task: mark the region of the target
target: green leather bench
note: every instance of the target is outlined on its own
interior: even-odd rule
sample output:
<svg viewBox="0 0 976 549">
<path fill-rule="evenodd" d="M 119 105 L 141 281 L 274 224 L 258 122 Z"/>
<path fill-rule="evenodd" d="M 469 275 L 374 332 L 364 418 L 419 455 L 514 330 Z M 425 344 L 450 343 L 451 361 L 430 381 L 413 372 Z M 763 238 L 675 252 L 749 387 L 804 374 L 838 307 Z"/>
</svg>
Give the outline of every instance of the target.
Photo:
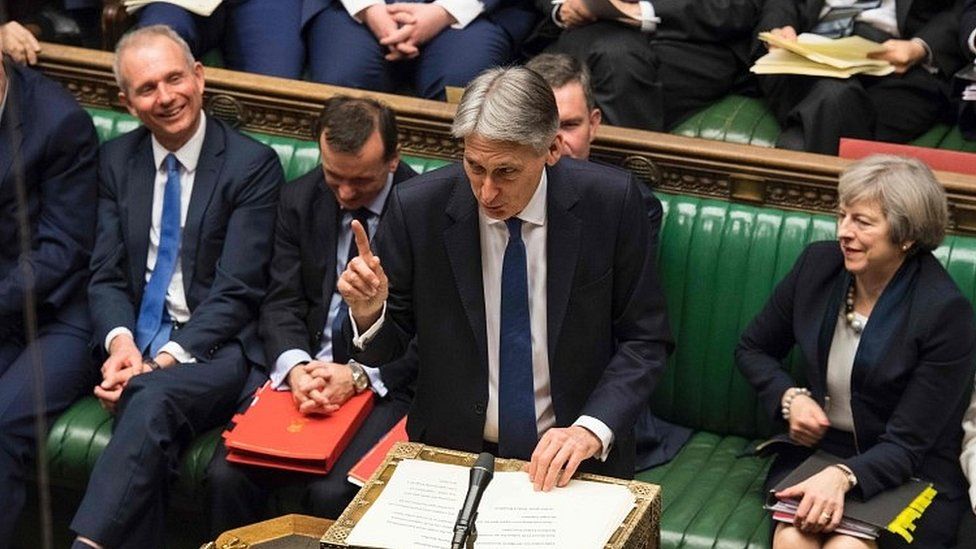
<svg viewBox="0 0 976 549">
<path fill-rule="evenodd" d="M 660 267 L 677 348 L 651 402 L 652 409 L 663 418 L 696 429 L 692 439 L 672 462 L 639 474 L 637 478 L 663 485 L 662 548 L 769 547 L 768 519 L 761 508 L 761 489 L 768 463 L 761 459 L 737 456 L 757 441 L 771 434 L 774 428 L 762 415 L 754 393 L 737 371 L 733 362 L 733 350 L 739 334 L 763 304 L 774 286 L 787 272 L 807 242 L 834 238 L 834 219 L 829 216 L 785 211 L 686 196 L 658 193 L 665 210 L 661 234 Z M 111 418 L 88 396 L 69 409 L 52 426 L 48 440 L 52 486 L 74 493 L 84 489 L 88 473 L 110 437 Z M 197 440 L 185 455 L 180 478 L 173 492 L 173 507 L 198 513 L 203 509 L 205 468 L 219 437 L 219 428 Z M 976 297 L 976 238 L 951 235 L 937 253 L 966 295 Z M 289 180 L 305 172 L 318 162 L 315 143 L 256 134 L 278 152 Z M 92 109 L 92 114 L 102 140 L 133 128 L 136 122 L 124 114 Z M 297 499 L 286 491 L 272 504 L 277 511 L 295 510 Z M 421 172 L 444 164 L 442 160 L 404 159 Z"/>
<path fill-rule="evenodd" d="M 672 134 L 767 147 L 774 147 L 781 130 L 775 118 L 760 99 L 738 95 L 729 95 L 696 113 L 672 130 Z M 938 124 L 911 142 L 912 145 L 967 152 L 976 152 L 976 141 L 965 140 L 957 127 L 942 124 Z"/>
</svg>

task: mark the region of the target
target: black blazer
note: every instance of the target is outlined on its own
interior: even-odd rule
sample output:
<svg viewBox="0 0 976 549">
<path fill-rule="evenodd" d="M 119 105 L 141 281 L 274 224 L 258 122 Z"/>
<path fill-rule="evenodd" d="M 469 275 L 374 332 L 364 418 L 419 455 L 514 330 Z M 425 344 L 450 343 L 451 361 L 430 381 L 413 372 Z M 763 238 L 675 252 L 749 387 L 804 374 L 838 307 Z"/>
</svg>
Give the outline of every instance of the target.
<svg viewBox="0 0 976 549">
<path fill-rule="evenodd" d="M 192 318 L 170 337 L 198 360 L 207 360 L 220 345 L 232 340 L 240 342 L 248 359 L 255 364 L 265 363 L 256 327 L 259 305 L 266 289 L 276 203 L 284 172 L 273 150 L 241 134 L 214 117 L 206 117 L 206 132 L 181 239 L 180 252 L 184 289 Z M 98 347 L 110 330 L 121 325 L 133 331 L 144 287 L 155 173 L 149 130 L 141 127 L 103 145 L 99 170 L 98 236 L 92 258 L 92 277 L 88 292 Z"/>
<path fill-rule="evenodd" d="M 940 71 L 943 78 L 948 78 L 965 62 L 958 47 L 959 10 L 960 0 L 896 0 L 896 16 L 898 28 L 902 39 L 920 38 L 926 42 L 931 49 L 935 65 Z M 788 25 L 793 26 L 798 33 L 807 32 L 817 23 L 825 0 L 765 0 L 756 33 Z M 758 54 L 766 52 L 764 46 L 753 51 Z"/>
<path fill-rule="evenodd" d="M 634 475 L 634 424 L 639 412 L 646 407 L 671 345 L 664 300 L 650 251 L 648 216 L 631 173 L 565 158 L 548 170 L 547 219 L 547 325 L 552 397 L 557 427 L 569 426 L 582 414 L 600 419 L 614 432 L 615 442 L 606 463 L 588 460 L 585 468 L 621 477 Z M 387 322 L 357 359 L 370 364 L 382 364 L 401 355 L 415 334 L 421 364 L 407 427 L 411 440 L 472 451 L 481 451 L 488 394 L 488 360 L 477 202 L 461 166 L 454 165 L 420 176 L 394 190 L 375 244 L 391 283 Z M 352 335 L 347 321 L 346 336 Z"/>
<path fill-rule="evenodd" d="M 0 340 L 6 330 L 20 331 L 26 282 L 19 264 L 23 259 L 30 263 L 34 276 L 34 286 L 42 322 L 47 318 L 55 318 L 86 330 L 90 328 L 85 293 L 90 255 L 94 240 L 97 197 L 96 167 L 98 143 L 91 119 L 62 87 L 31 69 L 3 61 L 8 85 L 8 96 L 0 124 Z M 16 178 L 21 170 L 25 187 L 31 250 L 21 259 L 20 251 Z"/>
<path fill-rule="evenodd" d="M 861 336 L 852 374 L 851 401 L 858 454 L 846 461 L 858 479 L 857 489 L 866 498 L 915 476 L 934 482 L 939 492 L 951 498 L 965 496 L 967 485 L 959 465 L 962 417 L 973 384 L 976 337 L 972 307 L 937 260 L 927 251 L 908 258 L 881 295 Z M 826 368 L 831 341 L 850 279 L 836 241 L 810 244 L 743 334 L 736 350 L 737 365 L 759 394 L 762 405 L 772 419 L 780 421 L 780 399 L 787 389 L 798 384 L 780 364 L 795 343 L 805 361 L 805 379 L 816 400 L 823 405 L 826 392 Z"/>
<path fill-rule="evenodd" d="M 268 364 L 272 366 L 280 354 L 291 349 L 301 349 L 314 356 L 320 345 L 320 336 L 327 318 L 329 304 L 335 290 L 336 278 L 336 244 L 340 207 L 332 191 L 326 186 L 320 165 L 307 174 L 285 185 L 281 193 L 276 224 L 274 251 L 271 267 L 271 279 L 268 293 L 261 308 L 260 333 L 264 343 Z M 416 175 L 414 170 L 401 160 L 393 178 L 394 186 Z M 384 383 L 391 390 L 398 387 L 403 380 L 394 377 L 392 368 L 388 374 L 385 368 L 382 372 Z M 414 377 L 412 372 L 405 377 Z"/>
</svg>

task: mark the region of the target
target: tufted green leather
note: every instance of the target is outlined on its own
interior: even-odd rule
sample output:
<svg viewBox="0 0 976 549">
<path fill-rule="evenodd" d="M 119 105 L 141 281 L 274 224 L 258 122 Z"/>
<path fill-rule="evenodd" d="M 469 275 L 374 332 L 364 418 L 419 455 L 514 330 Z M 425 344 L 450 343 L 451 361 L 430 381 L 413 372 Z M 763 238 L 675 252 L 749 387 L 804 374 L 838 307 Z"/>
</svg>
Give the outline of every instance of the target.
<svg viewBox="0 0 976 549">
<path fill-rule="evenodd" d="M 668 420 L 695 428 L 695 435 L 672 462 L 637 475 L 639 479 L 663 485 L 662 548 L 768 548 L 769 519 L 761 507 L 761 489 L 768 465 L 763 459 L 735 457 L 774 429 L 761 414 L 755 394 L 734 367 L 733 350 L 739 335 L 808 242 L 834 238 L 835 222 L 831 217 L 671 194 L 657 193 L 664 206 L 659 263 L 677 348 L 650 404 L 656 413 Z M 82 491 L 91 468 L 110 438 L 111 418 L 88 396 L 67 410 L 52 426 L 48 440 L 52 485 Z M 173 505 L 199 509 L 203 498 L 205 468 L 219 439 L 219 428 L 198 438 L 187 452 L 173 496 Z M 936 254 L 968 297 L 976 297 L 976 237 L 950 236 Z M 289 179 L 300 175 L 318 163 L 315 143 L 263 135 L 254 136 L 276 148 Z M 135 127 L 132 118 L 122 114 L 93 109 L 92 115 L 103 139 Z M 272 506 L 281 511 L 295 511 L 298 492 L 278 493 Z M 443 164 L 443 160 L 407 159 L 420 172 Z"/>
<path fill-rule="evenodd" d="M 774 147 L 781 130 L 775 118 L 765 105 L 761 99 L 736 95 L 729 95 L 702 109 L 673 129 L 671 133 L 686 136 L 767 147 Z M 965 140 L 957 127 L 952 127 L 945 124 L 938 124 L 910 143 L 914 145 L 935 148 L 972 152 L 976 152 L 976 141 Z"/>
</svg>

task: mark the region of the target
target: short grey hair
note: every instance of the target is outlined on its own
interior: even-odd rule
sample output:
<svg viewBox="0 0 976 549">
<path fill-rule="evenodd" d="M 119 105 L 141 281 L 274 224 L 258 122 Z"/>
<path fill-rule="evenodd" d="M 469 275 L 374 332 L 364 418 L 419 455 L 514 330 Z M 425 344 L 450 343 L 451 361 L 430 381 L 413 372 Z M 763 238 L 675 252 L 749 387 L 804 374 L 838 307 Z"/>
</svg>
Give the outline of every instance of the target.
<svg viewBox="0 0 976 549">
<path fill-rule="evenodd" d="M 576 58 L 567 54 L 559 53 L 542 53 L 529 60 L 524 67 L 539 74 L 550 86 L 554 91 L 572 83 L 578 83 L 583 92 L 588 110 L 594 109 L 596 105 L 592 89 L 590 72 L 587 67 Z"/>
<path fill-rule="evenodd" d="M 945 191 L 935 178 L 931 170 L 919 160 L 890 155 L 873 155 L 850 165 L 840 176 L 838 190 L 840 204 L 852 204 L 866 200 L 876 200 L 890 225 L 890 239 L 895 244 L 900 245 L 908 241 L 915 241 L 912 251 L 931 251 L 938 247 L 944 238 L 948 222 L 948 211 Z"/>
<path fill-rule="evenodd" d="M 124 80 L 121 70 L 121 62 L 123 51 L 145 42 L 152 38 L 161 37 L 167 38 L 179 46 L 184 56 L 188 68 L 192 68 L 196 62 L 191 50 L 186 41 L 169 26 L 159 24 L 139 28 L 124 35 L 118 42 L 116 46 L 113 64 L 113 73 L 120 90 L 126 93 L 128 83 Z"/>
<path fill-rule="evenodd" d="M 530 146 L 538 152 L 545 153 L 555 138 L 559 125 L 558 109 L 552 89 L 538 74 L 523 67 L 487 69 L 469 83 L 458 105 L 451 133 L 457 138 L 463 138 L 476 134 L 485 139 L 509 142 Z"/>
</svg>

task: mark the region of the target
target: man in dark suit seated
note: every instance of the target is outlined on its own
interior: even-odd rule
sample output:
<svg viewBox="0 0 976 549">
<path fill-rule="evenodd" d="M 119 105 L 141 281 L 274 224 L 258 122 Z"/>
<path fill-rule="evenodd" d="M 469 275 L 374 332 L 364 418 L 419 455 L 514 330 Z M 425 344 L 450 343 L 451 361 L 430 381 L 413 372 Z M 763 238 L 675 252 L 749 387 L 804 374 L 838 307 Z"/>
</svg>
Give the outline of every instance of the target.
<svg viewBox="0 0 976 549">
<path fill-rule="evenodd" d="M 411 85 L 420 97 L 443 100 L 446 86 L 464 86 L 482 70 L 510 62 L 535 22 L 535 13 L 521 0 L 454 0 L 385 2 L 381 0 L 303 0 L 302 27 L 308 50 L 308 70 L 311 80 L 342 86 L 394 93 L 405 85 Z"/>
<path fill-rule="evenodd" d="M 98 142 L 90 118 L 63 88 L 34 71 L 3 59 L 0 63 L 0 547 L 7 547 L 25 500 L 25 479 L 32 477 L 38 434 L 34 420 L 39 413 L 49 422 L 89 389 L 97 376 L 89 351 L 91 329 L 85 289 L 88 278 L 88 264 L 94 240 L 97 197 L 96 163 Z M 36 334 L 28 327 L 24 304 L 30 299 L 35 309 Z M 36 391 L 43 392 L 44 401 L 35 401 Z M 24 202 L 18 196 L 22 187 Z"/>
<path fill-rule="evenodd" d="M 354 394 L 370 389 L 379 396 L 373 409 L 327 476 L 304 475 L 227 463 L 225 447 L 221 444 L 209 467 L 213 534 L 262 520 L 269 493 L 275 486 L 288 482 L 305 485 L 304 512 L 335 519 L 359 490 L 346 479 L 349 469 L 405 415 L 411 401 L 415 362 L 407 358 L 378 370 L 352 361 L 339 329 L 348 312 L 334 284 L 356 250 L 350 224 L 356 218 L 374 233 L 392 189 L 417 173 L 399 159 L 395 115 L 389 108 L 373 100 L 338 96 L 327 100 L 317 124 L 323 164 L 295 181 L 284 185 L 279 202 L 269 292 L 261 308 L 260 329 L 271 370 L 270 381 L 274 389 L 290 390 L 300 411 L 307 414 L 330 413 Z M 393 375 L 398 368 L 405 373 Z"/>
<path fill-rule="evenodd" d="M 671 343 L 664 303 L 650 250 L 648 218 L 635 180 L 625 171 L 561 157 L 557 107 L 551 89 L 535 72 L 522 68 L 487 70 L 469 85 L 457 110 L 452 133 L 465 141 L 463 166 L 454 165 L 423 175 L 395 189 L 376 240 L 374 253 L 361 226 L 354 224 L 359 252 L 340 278 L 339 287 L 354 320 L 344 325 L 344 334 L 359 351 L 353 357 L 369 364 L 382 364 L 401 356 L 415 336 L 420 361 L 414 402 L 407 417 L 410 440 L 476 452 L 487 449 L 505 457 L 531 459 L 530 475 L 538 489 L 564 485 L 578 468 L 625 478 L 633 476 L 635 447 L 633 425 L 663 369 Z"/>
<path fill-rule="evenodd" d="M 549 50 L 572 55 L 583 62 L 593 74 L 594 94 L 608 124 L 658 131 L 669 130 L 695 112 L 727 94 L 746 76 L 751 35 L 762 0 L 697 0 L 617 2 L 618 6 L 629 11 L 628 24 L 612 20 L 601 20 L 589 11 L 584 0 L 535 0 L 536 7 L 548 17 L 536 34 L 559 37 Z"/>
<path fill-rule="evenodd" d="M 841 0 L 766 0 L 757 31 L 770 31 L 788 40 L 795 40 L 798 33 L 812 33 L 831 38 L 858 35 L 883 44 L 885 50 L 872 56 L 892 63 L 896 73 L 886 76 L 854 76 L 848 79 L 787 75 L 765 75 L 759 77 L 760 87 L 783 130 L 777 142 L 777 147 L 829 154 L 837 154 L 840 136 L 894 142 L 906 142 L 918 136 L 949 113 L 950 78 L 963 62 L 957 42 L 958 11 L 954 6 L 956 0 L 864 0 L 856 2 Z"/>
<path fill-rule="evenodd" d="M 137 25 L 141 27 L 162 24 L 171 27 L 188 43 L 194 55 L 201 56 L 213 49 L 219 49 L 227 68 L 260 74 L 295 79 L 301 77 L 305 55 L 301 32 L 302 0 L 225 0 L 208 16 L 199 15 L 169 2 L 153 2 L 136 11 Z"/>
<path fill-rule="evenodd" d="M 178 470 L 180 453 L 196 435 L 227 422 L 237 407 L 251 368 L 265 363 L 256 328 L 258 307 L 265 291 L 276 203 L 283 175 L 276 153 L 202 112 L 204 81 L 202 66 L 194 61 L 187 45 L 169 27 L 157 26 L 137 30 L 118 42 L 115 69 L 122 102 L 145 126 L 104 144 L 100 154 L 98 226 L 89 294 L 96 343 L 109 353 L 102 367 L 103 380 L 93 391 L 105 407 L 116 412 L 113 435 L 90 475 L 87 491 L 70 527 L 78 534 L 75 547 L 162 547 L 168 483 Z"/>
</svg>

